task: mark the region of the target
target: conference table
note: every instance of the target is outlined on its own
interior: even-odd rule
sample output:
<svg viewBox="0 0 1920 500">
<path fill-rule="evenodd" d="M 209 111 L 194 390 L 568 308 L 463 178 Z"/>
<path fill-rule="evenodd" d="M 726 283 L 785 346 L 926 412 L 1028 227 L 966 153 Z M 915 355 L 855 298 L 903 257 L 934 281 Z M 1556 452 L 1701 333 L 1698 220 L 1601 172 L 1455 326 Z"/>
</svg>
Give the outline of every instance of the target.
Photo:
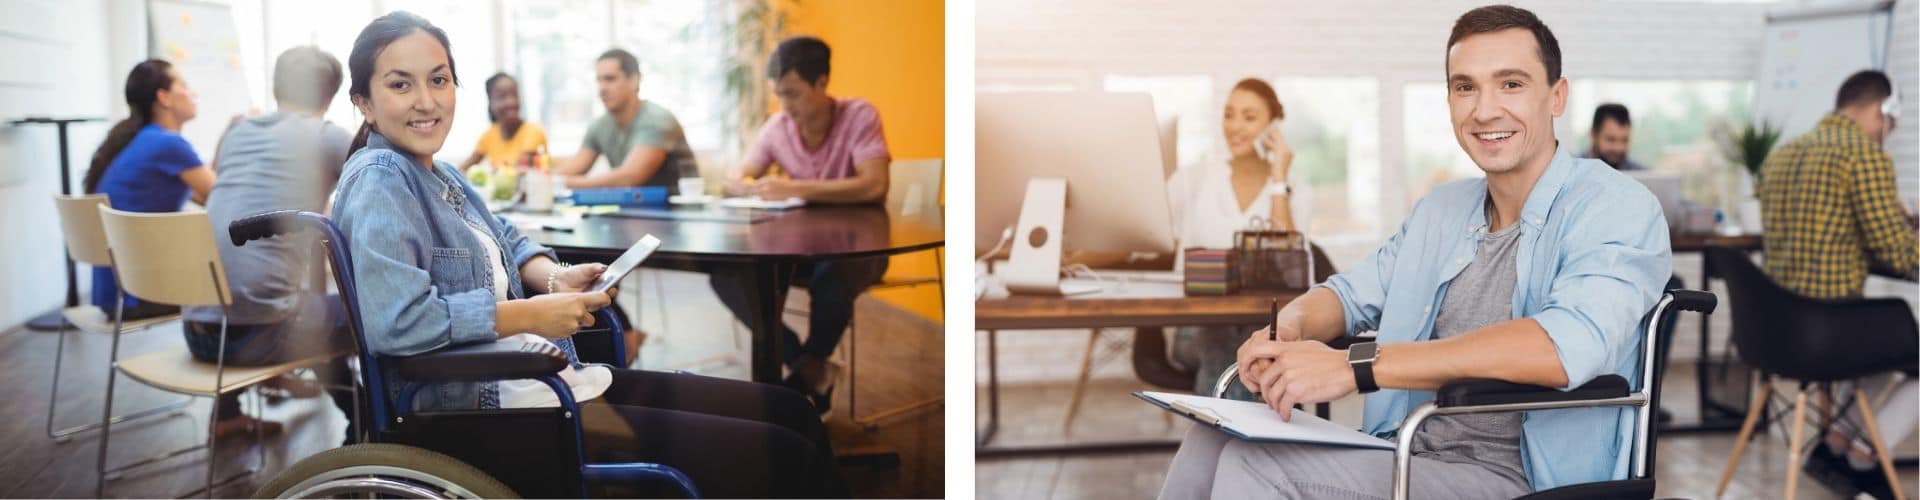
<svg viewBox="0 0 1920 500">
<path fill-rule="evenodd" d="M 1222 326 L 1267 324 L 1274 299 L 1285 304 L 1306 290 L 1266 292 L 1261 294 L 1217 296 L 1186 296 L 1181 283 L 1146 281 L 1113 285 L 1098 293 L 1071 297 L 991 293 L 975 302 L 975 328 L 986 333 L 988 376 L 987 399 L 988 415 L 983 427 L 977 431 L 976 457 L 1037 455 L 1169 449 L 1179 446 L 1177 441 L 1157 440 L 1133 440 L 1055 445 L 999 447 L 989 445 L 997 432 L 1000 417 L 997 338 L 1001 330 L 1093 329 L 1144 326 Z"/>
<path fill-rule="evenodd" d="M 754 382 L 780 383 L 782 314 L 789 287 L 799 266 L 826 261 L 880 257 L 932 249 L 944 245 L 943 215 L 937 210 L 905 212 L 877 205 L 813 205 L 781 211 L 732 209 L 703 205 L 680 206 L 645 211 L 643 215 L 595 214 L 586 216 L 569 230 L 521 228 L 532 240 L 552 248 L 567 262 L 611 262 L 642 237 L 651 233 L 663 242 L 643 266 L 706 273 L 721 268 L 746 269 L 753 277 L 757 289 L 764 290 L 770 299 L 760 304 L 748 326 L 752 332 L 751 374 Z"/>
</svg>

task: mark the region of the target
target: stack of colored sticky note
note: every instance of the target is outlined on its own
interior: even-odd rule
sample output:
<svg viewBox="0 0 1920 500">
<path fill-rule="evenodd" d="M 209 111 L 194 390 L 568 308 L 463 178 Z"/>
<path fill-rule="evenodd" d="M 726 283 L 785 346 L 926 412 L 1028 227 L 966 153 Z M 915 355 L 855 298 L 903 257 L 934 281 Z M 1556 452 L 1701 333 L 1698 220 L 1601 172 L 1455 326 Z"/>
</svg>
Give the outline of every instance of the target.
<svg viewBox="0 0 1920 500">
<path fill-rule="evenodd" d="M 1225 295 L 1231 292 L 1231 274 L 1229 266 L 1229 250 L 1221 249 L 1204 249 L 1197 248 L 1185 250 L 1184 282 L 1186 295 Z"/>
</svg>

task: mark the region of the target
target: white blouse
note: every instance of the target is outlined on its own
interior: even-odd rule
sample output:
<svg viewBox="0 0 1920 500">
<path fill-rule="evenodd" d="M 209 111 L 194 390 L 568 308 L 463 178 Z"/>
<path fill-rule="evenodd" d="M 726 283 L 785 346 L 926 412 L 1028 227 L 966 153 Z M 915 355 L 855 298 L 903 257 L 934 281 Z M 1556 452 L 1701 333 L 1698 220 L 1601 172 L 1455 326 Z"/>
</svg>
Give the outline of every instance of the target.
<svg viewBox="0 0 1920 500">
<path fill-rule="evenodd" d="M 1270 185 L 1257 194 L 1251 204 L 1242 210 L 1231 182 L 1231 167 L 1226 161 L 1209 161 L 1181 167 L 1168 180 L 1168 192 L 1173 218 L 1173 229 L 1181 248 L 1229 249 L 1233 246 L 1234 233 L 1247 228 L 1256 217 L 1265 219 L 1271 215 L 1272 194 Z M 1289 201 L 1294 228 L 1306 231 L 1311 217 L 1313 194 L 1304 183 L 1296 166 L 1289 174 L 1287 181 L 1292 190 Z"/>
<path fill-rule="evenodd" d="M 556 407 L 560 404 L 553 390 L 540 381 L 528 379 L 498 381 L 501 408 L 516 408 Z M 573 366 L 563 370 L 558 374 L 570 387 L 578 403 L 600 397 L 611 384 L 611 372 L 607 366 L 596 364 L 579 366 Z M 493 277 L 492 291 L 497 302 L 508 300 L 508 279 L 501 250 L 493 236 L 478 228 L 468 226 L 481 243 Z M 547 339 L 531 333 L 522 333 L 498 340 L 501 342 L 554 344 Z"/>
</svg>

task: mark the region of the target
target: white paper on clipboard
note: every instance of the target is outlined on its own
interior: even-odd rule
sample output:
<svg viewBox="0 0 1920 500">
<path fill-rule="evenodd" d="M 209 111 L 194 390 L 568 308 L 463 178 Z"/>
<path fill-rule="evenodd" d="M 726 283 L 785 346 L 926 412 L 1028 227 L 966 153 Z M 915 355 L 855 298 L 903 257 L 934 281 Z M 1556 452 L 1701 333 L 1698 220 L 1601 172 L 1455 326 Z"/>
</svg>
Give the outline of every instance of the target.
<svg viewBox="0 0 1920 500">
<path fill-rule="evenodd" d="M 1146 401 L 1241 439 L 1268 442 L 1292 442 L 1379 449 L 1395 449 L 1393 442 L 1366 434 L 1317 417 L 1310 412 L 1294 408 L 1290 421 L 1282 421 L 1277 413 L 1265 405 L 1260 403 L 1190 395 L 1143 391 L 1133 393 Z"/>
</svg>

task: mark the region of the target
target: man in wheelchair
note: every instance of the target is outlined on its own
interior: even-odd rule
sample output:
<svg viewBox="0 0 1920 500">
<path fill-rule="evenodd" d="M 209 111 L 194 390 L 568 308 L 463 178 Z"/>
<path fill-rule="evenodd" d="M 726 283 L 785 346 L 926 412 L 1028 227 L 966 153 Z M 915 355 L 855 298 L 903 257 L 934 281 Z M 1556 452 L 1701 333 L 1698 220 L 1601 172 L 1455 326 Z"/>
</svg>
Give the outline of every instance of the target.
<svg viewBox="0 0 1920 500">
<path fill-rule="evenodd" d="M 1455 138 L 1486 176 L 1443 184 L 1421 199 L 1396 234 L 1358 266 L 1350 267 L 1284 307 L 1269 330 L 1254 332 L 1238 351 L 1239 383 L 1277 410 L 1365 393 L 1363 431 L 1381 437 L 1394 436 L 1414 408 L 1435 398 L 1435 390 L 1455 381 L 1484 379 L 1572 390 L 1607 374 L 1640 381 L 1642 320 L 1659 297 L 1672 269 L 1668 230 L 1657 201 L 1643 186 L 1595 159 L 1577 159 L 1554 137 L 1553 118 L 1563 113 L 1569 91 L 1552 31 L 1529 11 L 1505 5 L 1470 10 L 1456 21 L 1446 47 L 1447 94 Z M 1626 474 L 1634 445 L 1634 412 L 1619 408 L 1575 408 L 1538 411 L 1434 416 L 1412 438 L 1411 489 L 1424 498 L 1510 498 L 1565 485 L 1617 479 Z M 1190 430 L 1169 469 L 1161 498 L 1382 498 L 1394 487 L 1395 454 L 1384 450 L 1241 441 L 1208 427 Z M 1365 330 L 1378 332 L 1377 340 L 1337 351 L 1325 343 Z"/>
</svg>

